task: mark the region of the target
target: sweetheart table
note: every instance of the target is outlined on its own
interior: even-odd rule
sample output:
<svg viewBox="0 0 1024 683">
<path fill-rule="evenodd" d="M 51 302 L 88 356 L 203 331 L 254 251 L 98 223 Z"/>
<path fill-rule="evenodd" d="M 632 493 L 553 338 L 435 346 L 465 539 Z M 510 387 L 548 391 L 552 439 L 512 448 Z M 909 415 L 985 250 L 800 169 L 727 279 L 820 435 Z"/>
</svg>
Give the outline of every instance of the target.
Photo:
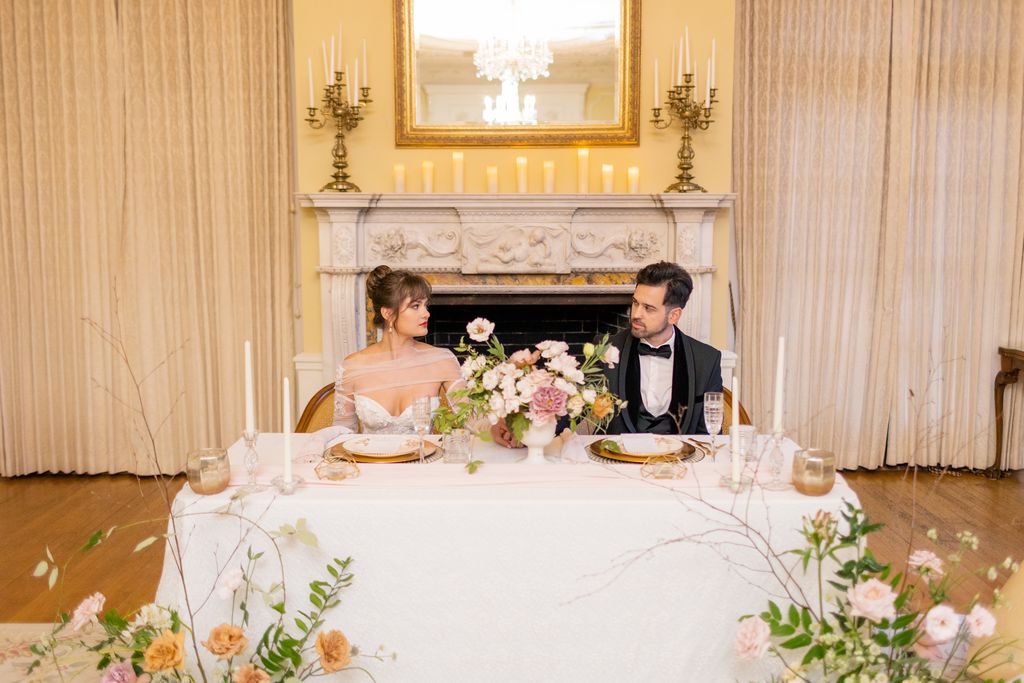
<svg viewBox="0 0 1024 683">
<path fill-rule="evenodd" d="M 342 592 L 340 605 L 327 613 L 325 628 L 339 628 L 365 655 L 383 646 L 395 659 L 354 658 L 379 681 L 730 681 L 763 678 L 772 667 L 739 662 L 733 654 L 733 638 L 739 616 L 763 611 L 773 585 L 760 557 L 742 542 L 740 520 L 768 536 L 778 551 L 800 546 L 801 518 L 822 509 L 837 513 L 856 496 L 840 475 L 832 492 L 816 498 L 755 488 L 736 496 L 716 484 L 729 467 L 724 447 L 717 460 L 693 463 L 682 480 L 642 479 L 639 466 L 595 463 L 534 465 L 516 464 L 526 452 L 476 442 L 473 457 L 486 462 L 473 475 L 456 463 L 362 464 L 359 478 L 337 482 L 318 482 L 311 464 L 296 462 L 293 471 L 307 481 L 293 496 L 282 496 L 270 489 L 232 501 L 231 496 L 245 480 L 241 442 L 230 447 L 234 485 L 216 496 L 199 496 L 185 486 L 174 502 L 197 633 L 204 640 L 212 627 L 231 620 L 231 601 L 219 599 L 214 589 L 221 571 L 244 564 L 246 548 L 268 551 L 256 569 L 256 580 L 265 587 L 280 579 L 279 565 L 262 533 L 222 511 L 241 512 L 269 531 L 304 518 L 319 542 L 315 548 L 290 537 L 279 540 L 287 589 L 288 625 L 298 609 L 307 609 L 308 582 L 325 577 L 324 566 L 332 557 L 353 557 L 354 583 Z M 282 434 L 260 435 L 261 483 L 281 473 Z M 182 605 L 182 587 L 168 552 L 157 596 L 160 603 Z M 251 641 L 270 621 L 272 613 L 255 597 Z M 327 680 L 368 681 L 361 671 L 344 671 Z M 301 454 L 310 434 L 293 436 L 294 452 Z M 786 473 L 797 445 L 786 442 Z"/>
</svg>

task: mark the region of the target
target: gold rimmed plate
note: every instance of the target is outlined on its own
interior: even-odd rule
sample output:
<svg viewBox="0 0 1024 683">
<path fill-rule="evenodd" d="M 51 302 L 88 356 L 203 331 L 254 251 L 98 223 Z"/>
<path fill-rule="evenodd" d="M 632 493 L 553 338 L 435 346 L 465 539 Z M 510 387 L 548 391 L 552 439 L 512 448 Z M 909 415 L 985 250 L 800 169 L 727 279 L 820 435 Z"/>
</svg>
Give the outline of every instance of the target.
<svg viewBox="0 0 1024 683">
<path fill-rule="evenodd" d="M 654 453 L 646 453 L 620 452 L 606 448 L 603 439 L 592 442 L 587 446 L 588 452 L 601 457 L 623 462 L 643 464 L 653 457 L 670 457 L 685 459 L 693 455 L 697 451 L 692 445 L 672 437 L 658 436 L 659 445 L 664 442 L 667 446 L 665 450 Z"/>
<path fill-rule="evenodd" d="M 361 463 L 398 463 L 415 461 L 419 459 L 419 438 L 411 438 L 411 443 L 393 442 L 385 447 L 382 442 L 370 443 L 366 442 L 364 437 L 358 437 L 335 445 L 329 449 L 329 453 L 336 457 L 346 457 Z M 427 458 L 435 454 L 438 449 L 438 445 L 430 440 L 424 440 L 423 457 Z"/>
</svg>

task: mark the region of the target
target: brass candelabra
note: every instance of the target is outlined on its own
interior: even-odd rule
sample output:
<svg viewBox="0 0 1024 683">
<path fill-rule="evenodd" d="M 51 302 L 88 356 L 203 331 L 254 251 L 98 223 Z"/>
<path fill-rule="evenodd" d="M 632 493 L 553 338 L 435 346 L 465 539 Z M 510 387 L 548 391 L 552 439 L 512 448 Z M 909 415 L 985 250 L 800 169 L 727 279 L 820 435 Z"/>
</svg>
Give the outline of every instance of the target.
<svg viewBox="0 0 1024 683">
<path fill-rule="evenodd" d="M 333 180 L 322 187 L 319 191 L 360 192 L 360 187 L 349 181 L 347 153 L 345 142 L 345 134 L 358 126 L 359 121 L 363 120 L 362 107 L 372 101 L 369 97 L 370 87 L 360 87 L 358 98 L 355 103 L 345 97 L 345 71 L 336 71 L 334 75 L 334 83 L 324 86 L 324 93 L 320 107 L 307 107 L 309 117 L 304 120 L 314 129 L 322 129 L 327 123 L 328 119 L 333 119 L 336 126 L 335 140 L 332 150 L 332 164 L 335 170 L 332 176 Z"/>
<path fill-rule="evenodd" d="M 691 129 L 706 130 L 713 121 L 710 117 L 717 89 L 710 87 L 710 99 L 701 104 L 694 97 L 694 75 L 686 72 L 683 84 L 673 86 L 668 90 L 667 111 L 667 118 L 661 118 L 662 107 L 652 107 L 653 115 L 652 124 L 658 129 L 668 128 L 674 119 L 678 119 L 683 129 L 680 146 L 677 156 L 679 160 L 678 167 L 680 172 L 676 177 L 677 181 L 666 188 L 665 192 L 691 192 L 695 191 L 706 192 L 705 188 L 695 182 L 691 172 L 695 155 L 692 144 Z"/>
</svg>

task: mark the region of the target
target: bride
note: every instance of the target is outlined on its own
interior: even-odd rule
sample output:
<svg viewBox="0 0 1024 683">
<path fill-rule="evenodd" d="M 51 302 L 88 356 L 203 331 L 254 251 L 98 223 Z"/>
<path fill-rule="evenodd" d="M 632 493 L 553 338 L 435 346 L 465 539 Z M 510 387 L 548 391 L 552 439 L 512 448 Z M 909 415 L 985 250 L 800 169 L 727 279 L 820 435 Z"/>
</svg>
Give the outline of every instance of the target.
<svg viewBox="0 0 1024 683">
<path fill-rule="evenodd" d="M 365 433 L 413 433 L 413 403 L 417 398 L 429 397 L 432 413 L 439 407 L 442 391 L 446 394 L 461 385 L 460 365 L 451 350 L 437 348 L 415 339 L 427 334 L 428 308 L 431 287 L 423 277 L 405 270 L 393 270 L 385 264 L 377 267 L 367 276 L 366 289 L 373 308 L 373 322 L 383 331 L 381 340 L 346 357 L 337 369 L 334 408 L 334 424 Z"/>
</svg>

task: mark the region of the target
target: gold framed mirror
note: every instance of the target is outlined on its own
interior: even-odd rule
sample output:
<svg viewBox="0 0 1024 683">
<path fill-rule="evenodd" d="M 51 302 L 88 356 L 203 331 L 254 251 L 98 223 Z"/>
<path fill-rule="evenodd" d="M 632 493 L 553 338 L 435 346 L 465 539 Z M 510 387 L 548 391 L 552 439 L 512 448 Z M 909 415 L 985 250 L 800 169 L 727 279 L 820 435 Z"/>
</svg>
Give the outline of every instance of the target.
<svg viewBox="0 0 1024 683">
<path fill-rule="evenodd" d="M 405 147 L 634 145 L 638 143 L 640 50 L 640 0 L 394 0 L 394 43 L 396 74 L 396 146 Z"/>
</svg>

